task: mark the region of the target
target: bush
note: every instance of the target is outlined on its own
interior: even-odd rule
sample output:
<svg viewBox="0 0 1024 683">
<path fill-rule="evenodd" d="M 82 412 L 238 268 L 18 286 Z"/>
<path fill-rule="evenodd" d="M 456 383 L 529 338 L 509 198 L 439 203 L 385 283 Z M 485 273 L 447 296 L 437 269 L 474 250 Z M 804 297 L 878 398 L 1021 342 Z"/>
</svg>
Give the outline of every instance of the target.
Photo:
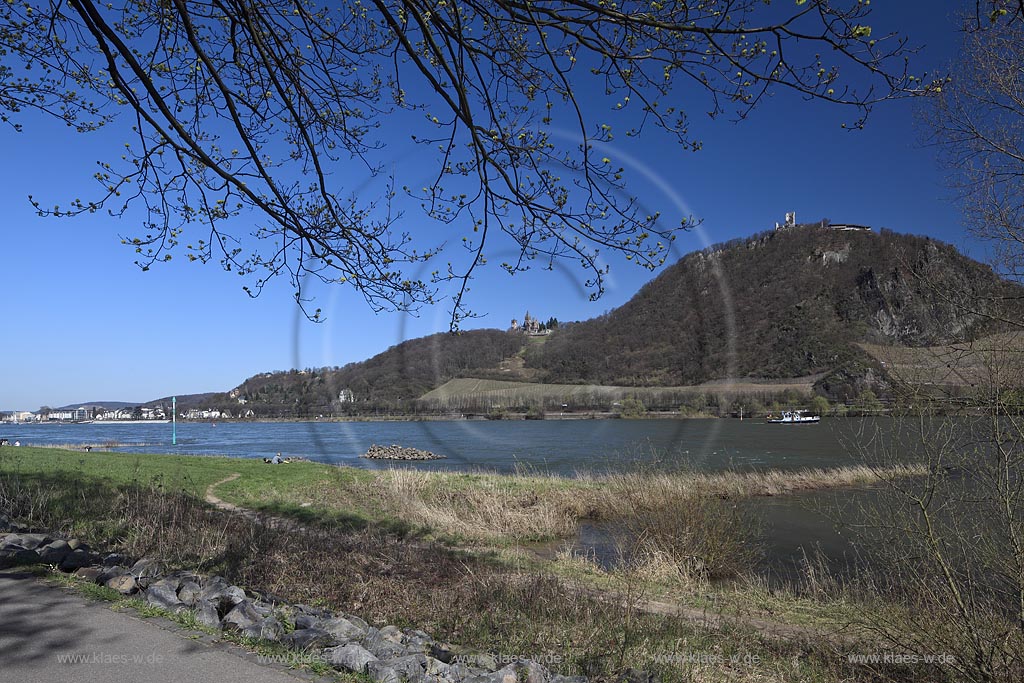
<svg viewBox="0 0 1024 683">
<path fill-rule="evenodd" d="M 830 412 L 830 404 L 827 398 L 819 395 L 813 398 L 810 403 L 810 409 L 812 413 L 824 416 Z"/>
<path fill-rule="evenodd" d="M 636 418 L 641 417 L 646 414 L 647 410 L 645 406 L 641 400 L 635 397 L 628 397 L 622 401 L 619 409 L 621 418 Z"/>
</svg>

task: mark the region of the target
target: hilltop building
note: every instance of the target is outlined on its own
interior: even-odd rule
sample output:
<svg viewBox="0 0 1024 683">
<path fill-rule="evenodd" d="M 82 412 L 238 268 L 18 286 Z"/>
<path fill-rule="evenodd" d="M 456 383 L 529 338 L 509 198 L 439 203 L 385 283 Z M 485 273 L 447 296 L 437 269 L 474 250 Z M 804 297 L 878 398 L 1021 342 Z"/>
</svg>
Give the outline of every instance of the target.
<svg viewBox="0 0 1024 683">
<path fill-rule="evenodd" d="M 871 226 L 849 223 L 833 223 L 828 219 L 823 219 L 817 222 L 800 224 L 796 223 L 796 216 L 795 212 L 786 212 L 783 224 L 775 222 L 775 230 L 779 231 L 799 228 L 814 227 L 831 230 L 840 231 L 872 232 Z"/>
<path fill-rule="evenodd" d="M 515 332 L 522 332 L 530 336 L 544 336 L 550 333 L 550 330 L 545 327 L 542 327 L 542 323 L 537 319 L 532 317 L 528 310 L 524 317 L 521 326 L 516 319 L 512 319 L 511 324 L 510 331 Z"/>
</svg>

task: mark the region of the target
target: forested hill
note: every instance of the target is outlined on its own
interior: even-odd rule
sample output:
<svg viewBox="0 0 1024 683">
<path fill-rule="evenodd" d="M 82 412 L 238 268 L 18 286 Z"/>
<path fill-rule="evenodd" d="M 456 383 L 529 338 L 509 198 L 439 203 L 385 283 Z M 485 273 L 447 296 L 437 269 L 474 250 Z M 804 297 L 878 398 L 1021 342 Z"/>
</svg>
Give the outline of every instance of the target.
<svg viewBox="0 0 1024 683">
<path fill-rule="evenodd" d="M 990 268 L 960 254 L 951 246 L 931 239 L 889 232 L 840 231 L 811 225 L 761 234 L 687 255 L 641 289 L 628 303 L 599 318 L 562 326 L 542 339 L 499 330 L 475 330 L 456 335 L 438 334 L 401 343 L 365 361 L 337 368 L 259 374 L 206 404 L 239 415 L 250 409 L 259 417 L 309 416 L 410 409 L 418 397 L 456 377 L 527 380 L 550 383 L 640 386 L 679 386 L 726 378 L 789 378 L 823 374 L 822 391 L 841 399 L 865 387 L 864 376 L 882 377 L 885 371 L 856 344 L 862 342 L 924 347 L 994 332 L 987 318 L 964 310 L 989 307 L 1006 295 L 1020 296 L 1021 289 L 1000 279 Z"/>
<path fill-rule="evenodd" d="M 868 362 L 855 342 L 918 346 L 974 337 L 989 331 L 988 318 L 967 312 L 964 307 L 985 307 L 1019 288 L 1000 279 L 989 267 L 963 256 L 951 246 L 931 239 L 890 232 L 842 231 L 813 225 L 766 233 L 689 254 L 641 289 L 628 303 L 601 317 L 560 329 L 542 347 L 531 349 L 526 361 L 548 382 L 585 382 L 638 386 L 693 384 L 726 377 L 774 378 L 804 376 Z"/>
<path fill-rule="evenodd" d="M 380 408 L 393 410 L 455 377 L 484 375 L 495 372 L 500 363 L 520 352 L 526 341 L 523 335 L 496 330 L 474 330 L 456 334 L 437 334 L 403 342 L 367 360 L 340 367 L 263 373 L 250 378 L 231 391 L 209 402 L 208 406 L 229 410 L 233 416 L 251 409 L 258 417 L 311 417 L 319 415 L 353 413 Z"/>
</svg>

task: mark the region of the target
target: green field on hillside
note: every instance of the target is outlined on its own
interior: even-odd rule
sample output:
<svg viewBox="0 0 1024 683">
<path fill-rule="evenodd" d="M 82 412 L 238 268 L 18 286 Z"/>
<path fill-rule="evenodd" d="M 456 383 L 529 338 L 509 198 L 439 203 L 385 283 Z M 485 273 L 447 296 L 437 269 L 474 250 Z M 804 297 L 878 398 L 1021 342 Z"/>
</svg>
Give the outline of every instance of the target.
<svg viewBox="0 0 1024 683">
<path fill-rule="evenodd" d="M 525 408 L 532 406 L 557 409 L 563 405 L 570 409 L 594 409 L 613 410 L 616 403 L 628 398 L 637 398 L 647 406 L 675 409 L 685 401 L 701 395 L 728 398 L 742 396 L 770 400 L 789 392 L 802 396 L 810 395 L 814 378 L 798 378 L 793 380 L 770 382 L 741 381 L 709 383 L 691 386 L 659 387 L 635 387 L 583 384 L 550 384 L 469 378 L 457 378 L 421 396 L 420 403 L 428 407 L 442 409 Z"/>
</svg>

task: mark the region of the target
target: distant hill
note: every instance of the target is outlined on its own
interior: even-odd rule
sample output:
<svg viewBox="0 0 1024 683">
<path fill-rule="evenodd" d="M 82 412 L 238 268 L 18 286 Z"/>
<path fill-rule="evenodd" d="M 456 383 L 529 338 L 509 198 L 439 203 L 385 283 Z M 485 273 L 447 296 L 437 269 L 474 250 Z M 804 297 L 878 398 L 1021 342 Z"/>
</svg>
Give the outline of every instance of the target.
<svg viewBox="0 0 1024 683">
<path fill-rule="evenodd" d="M 437 334 L 403 342 L 367 360 L 337 368 L 326 368 L 263 373 L 250 378 L 237 387 L 206 402 L 207 406 L 229 411 L 234 415 L 252 409 L 260 417 L 305 417 L 352 412 L 370 412 L 374 410 L 394 410 L 453 378 L 465 376 L 485 376 L 496 371 L 501 362 L 519 353 L 525 344 L 525 336 L 497 330 L 474 330 L 456 334 Z"/>
<path fill-rule="evenodd" d="M 157 407 L 170 406 L 172 402 L 172 398 L 176 398 L 176 404 L 179 410 L 201 407 L 210 401 L 222 395 L 222 392 L 208 392 L 204 393 L 181 395 L 174 397 L 169 396 L 149 401 L 141 405 L 145 407 Z"/>
<path fill-rule="evenodd" d="M 74 410 L 86 407 L 100 407 L 113 410 L 122 408 L 138 406 L 142 404 L 120 401 L 92 401 L 88 402 L 75 403 L 55 408 L 55 410 Z"/>
<path fill-rule="evenodd" d="M 108 401 L 96 401 L 80 402 L 54 408 L 54 410 L 73 410 L 81 408 L 101 408 L 113 410 L 131 407 L 147 407 L 170 406 L 172 397 L 168 397 L 142 402 Z M 187 409 L 201 406 L 224 394 L 217 392 L 209 392 L 197 394 L 181 395 L 177 396 L 177 407 Z"/>
<path fill-rule="evenodd" d="M 849 232 L 806 226 L 756 235 L 688 255 L 643 287 L 629 302 L 603 316 L 558 330 L 541 346 L 530 349 L 525 362 L 547 382 L 586 383 L 641 386 L 691 385 L 723 378 L 784 378 L 831 373 L 819 386 L 836 396 L 859 390 L 859 386 L 838 386 L 882 369 L 857 343 L 914 347 L 949 343 L 995 331 L 988 317 L 968 310 L 995 306 L 998 300 L 1021 296 L 1022 289 L 999 278 L 989 267 L 963 256 L 950 245 L 927 238 L 890 232 Z"/>
<path fill-rule="evenodd" d="M 689 254 L 646 285 L 626 304 L 596 319 L 561 326 L 544 339 L 498 330 L 476 330 L 455 335 L 438 334 L 401 343 L 367 360 L 342 367 L 263 373 L 250 378 L 231 391 L 205 399 L 202 404 L 238 414 L 251 409 L 259 417 L 310 416 L 395 410 L 442 409 L 460 406 L 460 390 L 473 386 L 471 404 L 511 395 L 529 401 L 555 401 L 558 392 L 578 398 L 590 394 L 559 387 L 535 391 L 521 385 L 485 391 L 480 383 L 454 382 L 439 393 L 434 391 L 451 380 L 464 379 L 594 386 L 593 396 L 621 395 L 619 387 L 691 387 L 730 379 L 742 384 L 806 386 L 806 377 L 816 378 L 815 390 L 836 399 L 850 399 L 866 387 L 884 395 L 889 384 L 879 347 L 915 348 L 953 343 L 1001 331 L 984 313 L 1007 300 L 1021 300 L 1024 290 L 998 277 L 990 268 L 961 254 L 952 246 L 932 239 L 890 232 L 843 231 L 812 225 L 764 233 Z"/>
</svg>

